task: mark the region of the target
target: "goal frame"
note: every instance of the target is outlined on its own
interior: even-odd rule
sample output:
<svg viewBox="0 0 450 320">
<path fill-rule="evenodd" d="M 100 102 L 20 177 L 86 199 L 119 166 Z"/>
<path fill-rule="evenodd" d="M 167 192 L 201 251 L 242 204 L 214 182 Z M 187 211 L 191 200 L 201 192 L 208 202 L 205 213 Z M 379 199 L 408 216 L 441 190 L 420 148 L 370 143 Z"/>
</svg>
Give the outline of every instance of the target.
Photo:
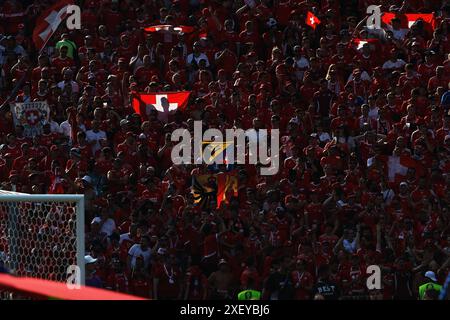
<svg viewBox="0 0 450 320">
<path fill-rule="evenodd" d="M 76 244 L 77 248 L 76 257 L 77 265 L 79 268 L 81 285 L 85 285 L 85 263 L 84 259 L 85 253 L 85 236 L 84 232 L 85 224 L 85 208 L 84 195 L 74 194 L 36 194 L 14 193 L 5 192 L 0 194 L 0 203 L 5 202 L 76 202 Z"/>
</svg>

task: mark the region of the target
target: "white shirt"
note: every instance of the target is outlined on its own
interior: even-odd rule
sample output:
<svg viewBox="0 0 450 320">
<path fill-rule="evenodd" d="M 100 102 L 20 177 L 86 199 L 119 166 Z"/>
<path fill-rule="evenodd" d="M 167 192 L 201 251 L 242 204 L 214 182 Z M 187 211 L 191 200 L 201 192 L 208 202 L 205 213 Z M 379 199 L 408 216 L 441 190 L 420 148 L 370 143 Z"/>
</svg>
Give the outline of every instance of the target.
<svg viewBox="0 0 450 320">
<path fill-rule="evenodd" d="M 367 81 L 371 81 L 371 78 L 368 73 L 364 70 L 361 73 L 361 80 Z M 353 79 L 353 74 L 350 74 L 349 79 L 348 77 L 348 81 L 354 80 Z"/>
<path fill-rule="evenodd" d="M 391 25 L 389 25 L 387 26 L 388 30 L 393 32 L 393 37 L 398 40 L 404 40 L 405 37 L 409 30 L 410 29 L 404 29 L 394 30 Z"/>
<path fill-rule="evenodd" d="M 331 138 L 329 134 L 330 133 L 324 132 L 323 132 L 318 135 L 318 137 L 320 142 L 327 142 L 331 140 Z"/>
<path fill-rule="evenodd" d="M 399 69 L 403 67 L 406 63 L 405 61 L 401 59 L 398 59 L 394 62 L 391 60 L 386 61 L 383 65 L 382 68 L 385 69 Z"/>
<path fill-rule="evenodd" d="M 377 107 L 373 108 L 370 108 L 369 111 L 368 115 L 370 119 L 376 119 L 378 118 L 378 114 L 379 108 Z"/>
<path fill-rule="evenodd" d="M 63 134 L 65 136 L 71 139 L 71 126 L 67 119 L 58 126 L 60 127 L 59 132 Z"/>
<path fill-rule="evenodd" d="M 132 241 L 131 236 L 130 238 L 130 233 L 128 232 L 129 233 L 125 233 L 120 235 L 119 244 L 123 244 L 121 243 L 126 240 L 131 241 Z"/>
<path fill-rule="evenodd" d="M 108 218 L 102 225 L 100 231 L 103 233 L 107 234 L 107 236 L 110 236 L 116 228 L 116 225 L 114 220 L 110 218 Z"/>
<path fill-rule="evenodd" d="M 79 86 L 76 82 L 72 80 L 71 82 L 70 80 L 70 84 L 72 88 L 72 92 L 74 93 L 78 93 L 79 91 Z M 64 81 L 62 81 L 57 84 L 57 87 L 63 90 L 66 84 L 66 82 Z"/>
<path fill-rule="evenodd" d="M 343 246 L 346 251 L 350 253 L 352 253 L 356 252 L 356 238 L 351 242 L 345 238 L 343 241 Z"/>
<path fill-rule="evenodd" d="M 129 250 L 128 254 L 131 258 L 131 267 L 134 268 L 136 264 L 136 258 L 140 256 L 143 256 L 144 262 L 144 267 L 148 267 L 150 262 L 151 254 L 151 249 L 149 248 L 145 251 L 142 250 L 140 244 L 134 244 Z"/>
<path fill-rule="evenodd" d="M 95 142 L 92 146 L 92 150 L 93 154 L 97 153 L 95 152 L 101 149 L 101 147 L 99 141 L 99 140 L 104 139 L 106 139 L 106 134 L 104 131 L 100 130 L 97 132 L 92 131 L 94 130 L 88 130 L 86 133 L 86 137 L 88 142 L 91 143 L 91 142 Z"/>
<path fill-rule="evenodd" d="M 309 69 L 310 65 L 309 61 L 303 56 L 301 56 L 300 59 L 296 60 L 295 63 L 296 70 L 295 72 L 298 79 L 302 80 L 305 70 Z"/>
<path fill-rule="evenodd" d="M 51 132 L 55 132 L 58 133 L 62 132 L 60 130 L 60 125 L 58 125 L 58 123 L 52 120 L 51 119 L 48 123 L 50 124 L 50 128 Z"/>
<path fill-rule="evenodd" d="M 195 58 L 195 60 L 198 66 L 200 60 L 205 60 L 206 62 L 206 67 L 209 67 L 210 65 L 208 57 L 203 53 L 199 53 L 201 54 L 197 57 L 195 57 L 193 53 L 192 53 L 188 55 L 186 60 L 188 64 L 191 64 Z"/>
</svg>

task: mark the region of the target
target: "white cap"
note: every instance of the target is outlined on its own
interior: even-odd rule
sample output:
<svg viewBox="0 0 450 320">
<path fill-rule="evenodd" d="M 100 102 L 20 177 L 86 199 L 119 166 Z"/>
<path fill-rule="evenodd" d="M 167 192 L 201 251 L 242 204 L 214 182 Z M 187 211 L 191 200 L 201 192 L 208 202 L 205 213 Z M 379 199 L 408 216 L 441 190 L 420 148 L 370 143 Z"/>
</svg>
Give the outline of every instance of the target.
<svg viewBox="0 0 450 320">
<path fill-rule="evenodd" d="M 86 175 L 81 179 L 83 180 L 90 184 L 92 184 L 92 178 L 90 176 Z"/>
<path fill-rule="evenodd" d="M 159 248 L 157 252 L 157 253 L 161 255 L 165 255 L 167 251 L 167 250 L 163 248 Z"/>
<path fill-rule="evenodd" d="M 436 276 L 434 272 L 432 271 L 428 271 L 425 273 L 425 277 L 426 277 L 432 280 L 433 281 L 437 282 Z"/>
<path fill-rule="evenodd" d="M 92 220 L 91 224 L 97 223 L 101 223 L 101 218 L 100 217 L 96 217 Z"/>
<path fill-rule="evenodd" d="M 90 255 L 86 255 L 84 258 L 85 262 L 85 264 L 91 264 L 96 262 L 98 260 L 94 258 Z"/>
</svg>

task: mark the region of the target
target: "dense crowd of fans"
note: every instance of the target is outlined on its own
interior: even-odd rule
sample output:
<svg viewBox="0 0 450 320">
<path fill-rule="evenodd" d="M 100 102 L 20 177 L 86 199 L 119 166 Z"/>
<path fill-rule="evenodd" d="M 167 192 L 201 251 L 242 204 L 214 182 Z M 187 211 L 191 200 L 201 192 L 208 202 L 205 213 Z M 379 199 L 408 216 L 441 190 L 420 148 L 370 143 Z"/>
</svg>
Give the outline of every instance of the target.
<svg viewBox="0 0 450 320">
<path fill-rule="evenodd" d="M 67 30 L 63 22 L 41 53 L 35 49 L 31 36 L 36 19 L 54 1 L 1 1 L 0 7 L 0 104 L 4 104 L 0 118 L 0 178 L 1 189 L 29 193 L 84 193 L 86 204 L 87 284 L 157 299 L 236 299 L 239 292 L 248 289 L 262 291 L 262 299 L 419 299 L 419 286 L 427 282 L 443 284 L 449 271 L 450 217 L 450 157 L 449 32 L 450 2 L 441 0 L 387 1 L 312 1 L 121 0 L 77 1 L 82 10 L 80 30 Z M 176 128 L 192 128 L 193 120 L 202 120 L 205 128 L 280 129 L 280 171 L 274 176 L 259 176 L 253 165 L 237 165 L 239 194 L 217 207 L 214 200 L 204 206 L 196 205 L 190 189 L 193 175 L 226 171 L 227 166 L 172 165 L 170 133 Z M 24 137 L 22 126 L 14 124 L 7 99 L 17 85 L 21 87 L 11 102 L 47 101 L 51 113 L 41 135 L 32 138 Z M 148 115 L 137 115 L 131 106 L 132 92 L 171 92 L 192 91 L 187 108 L 165 116 L 152 109 Z M 366 7 L 371 4 L 381 4 L 381 12 L 436 13 L 434 30 L 420 20 L 405 28 L 399 18 L 380 30 L 367 27 Z M 368 289 L 366 267 L 378 264 L 382 273 L 381 289 Z M 147 33 L 142 29 L 152 25 L 193 26 L 194 32 L 163 31 Z M 308 10 L 321 20 L 315 29 L 304 24 Z M 436 291 L 427 290 L 420 298 L 436 299 Z M 361 42 L 368 37 L 377 41 Z"/>
</svg>

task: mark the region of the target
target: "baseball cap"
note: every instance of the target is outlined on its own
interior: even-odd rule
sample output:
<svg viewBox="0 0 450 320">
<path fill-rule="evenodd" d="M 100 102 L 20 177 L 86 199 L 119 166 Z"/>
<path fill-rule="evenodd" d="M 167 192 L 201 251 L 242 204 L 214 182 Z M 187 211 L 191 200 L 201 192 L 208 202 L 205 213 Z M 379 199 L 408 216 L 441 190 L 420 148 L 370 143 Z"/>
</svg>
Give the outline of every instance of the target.
<svg viewBox="0 0 450 320">
<path fill-rule="evenodd" d="M 91 264 L 96 262 L 98 260 L 94 258 L 90 255 L 86 255 L 84 258 L 85 262 L 85 264 Z"/>
<path fill-rule="evenodd" d="M 82 180 L 90 184 L 92 184 L 92 178 L 90 176 L 86 175 L 87 176 L 82 177 Z"/>
<path fill-rule="evenodd" d="M 434 272 L 432 271 L 428 271 L 425 273 L 425 277 L 428 278 L 433 281 L 437 282 L 436 276 Z"/>
<path fill-rule="evenodd" d="M 91 222 L 91 224 L 98 223 L 102 222 L 101 221 L 101 218 L 99 217 L 95 217 Z"/>
</svg>

